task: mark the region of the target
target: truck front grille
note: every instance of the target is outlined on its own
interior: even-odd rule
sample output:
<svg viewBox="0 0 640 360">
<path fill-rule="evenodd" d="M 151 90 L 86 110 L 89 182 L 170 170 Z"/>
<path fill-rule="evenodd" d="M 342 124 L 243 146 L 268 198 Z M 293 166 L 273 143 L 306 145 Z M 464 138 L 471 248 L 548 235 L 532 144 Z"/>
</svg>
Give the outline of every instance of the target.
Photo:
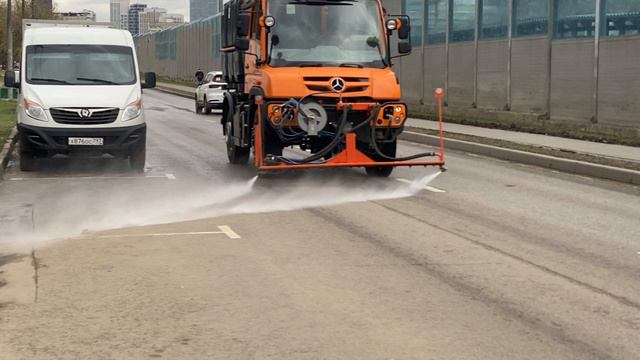
<svg viewBox="0 0 640 360">
<path fill-rule="evenodd" d="M 53 108 L 50 111 L 54 121 L 61 124 L 80 125 L 92 125 L 107 124 L 115 122 L 117 120 L 120 110 L 117 108 L 75 108 L 71 109 Z"/>
</svg>

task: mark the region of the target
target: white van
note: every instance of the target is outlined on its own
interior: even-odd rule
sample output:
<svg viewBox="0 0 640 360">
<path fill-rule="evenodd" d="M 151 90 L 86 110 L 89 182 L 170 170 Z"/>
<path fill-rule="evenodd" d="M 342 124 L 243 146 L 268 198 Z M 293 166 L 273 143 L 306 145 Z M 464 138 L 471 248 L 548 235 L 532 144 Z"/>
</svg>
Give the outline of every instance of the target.
<svg viewBox="0 0 640 360">
<path fill-rule="evenodd" d="M 137 171 L 143 171 L 145 164 L 146 126 L 142 101 L 142 89 L 155 87 L 156 77 L 154 73 L 145 73 L 145 82 L 141 84 L 133 39 L 129 32 L 110 28 L 104 25 L 68 24 L 57 22 L 24 23 L 22 58 L 22 68 L 19 73 L 7 72 L 4 85 L 21 89 L 18 100 L 17 121 L 20 139 L 20 166 L 23 171 L 35 170 L 37 158 L 62 154 L 73 155 L 78 154 L 93 155 L 108 154 L 129 159 L 131 167 Z"/>
</svg>

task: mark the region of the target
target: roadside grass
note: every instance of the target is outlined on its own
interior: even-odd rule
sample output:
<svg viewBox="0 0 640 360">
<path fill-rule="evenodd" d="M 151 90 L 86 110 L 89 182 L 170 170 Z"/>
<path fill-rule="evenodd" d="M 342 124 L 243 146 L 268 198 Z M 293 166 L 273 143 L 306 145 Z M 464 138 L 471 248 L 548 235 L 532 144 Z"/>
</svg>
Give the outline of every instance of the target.
<svg viewBox="0 0 640 360">
<path fill-rule="evenodd" d="M 184 86 L 195 88 L 196 88 L 196 85 L 194 81 L 188 81 L 184 80 L 174 79 L 167 77 L 162 76 L 158 76 L 158 82 L 161 83 L 165 83 Z"/>
<path fill-rule="evenodd" d="M 7 140 L 16 122 L 16 101 L 0 101 L 0 148 L 2 148 Z"/>
</svg>

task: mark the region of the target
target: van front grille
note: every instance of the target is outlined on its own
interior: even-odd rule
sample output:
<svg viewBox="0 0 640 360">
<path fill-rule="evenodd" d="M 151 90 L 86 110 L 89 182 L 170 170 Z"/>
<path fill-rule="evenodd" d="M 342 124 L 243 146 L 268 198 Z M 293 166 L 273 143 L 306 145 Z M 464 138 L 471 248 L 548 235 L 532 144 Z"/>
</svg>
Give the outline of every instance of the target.
<svg viewBox="0 0 640 360">
<path fill-rule="evenodd" d="M 115 122 L 117 120 L 120 110 L 117 108 L 69 108 L 64 109 L 62 108 L 51 108 L 50 112 L 54 121 L 61 124 L 80 125 L 92 125 L 107 124 Z"/>
</svg>

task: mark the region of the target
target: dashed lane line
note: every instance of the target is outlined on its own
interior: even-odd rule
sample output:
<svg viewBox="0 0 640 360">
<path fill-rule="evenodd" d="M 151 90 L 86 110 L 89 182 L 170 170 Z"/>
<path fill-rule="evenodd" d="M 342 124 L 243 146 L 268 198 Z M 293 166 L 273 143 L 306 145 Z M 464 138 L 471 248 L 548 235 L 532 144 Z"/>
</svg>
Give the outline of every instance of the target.
<svg viewBox="0 0 640 360">
<path fill-rule="evenodd" d="M 148 179 L 163 179 L 176 180 L 176 176 L 173 174 L 166 174 L 162 175 L 156 175 L 134 176 L 84 176 L 56 177 L 34 177 L 30 178 L 16 177 L 5 179 L 8 181 L 41 181 L 64 180 L 122 180 L 139 179 L 143 178 Z"/>
<path fill-rule="evenodd" d="M 446 193 L 446 191 L 432 186 L 431 186 L 428 185 L 423 188 L 426 190 L 435 193 Z M 414 182 L 410 180 L 402 178 L 396 178 L 397 181 L 408 184 L 413 184 Z"/>
<path fill-rule="evenodd" d="M 93 238 L 102 239 L 116 239 L 125 238 L 148 237 L 162 237 L 185 236 L 193 236 L 216 235 L 226 235 L 230 239 L 239 239 L 243 238 L 228 226 L 224 225 L 222 226 L 218 226 L 219 231 L 186 232 L 178 232 L 156 233 L 125 234 L 101 235 L 96 236 Z"/>
</svg>

